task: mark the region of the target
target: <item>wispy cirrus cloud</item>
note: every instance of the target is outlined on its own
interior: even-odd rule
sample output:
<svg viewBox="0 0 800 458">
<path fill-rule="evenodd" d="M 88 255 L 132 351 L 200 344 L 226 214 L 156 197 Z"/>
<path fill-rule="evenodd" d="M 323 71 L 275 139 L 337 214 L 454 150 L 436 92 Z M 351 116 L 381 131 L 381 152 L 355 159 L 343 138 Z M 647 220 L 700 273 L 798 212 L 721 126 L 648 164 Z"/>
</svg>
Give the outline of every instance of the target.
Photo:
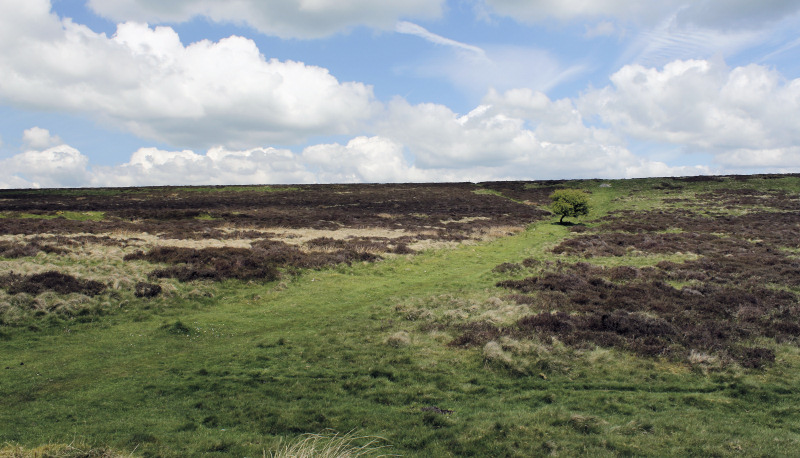
<svg viewBox="0 0 800 458">
<path fill-rule="evenodd" d="M 776 43 L 784 43 L 787 37 L 793 39 L 800 24 L 800 3 L 793 0 L 768 0 L 760 3 L 747 0 L 707 0 L 703 1 L 671 0 L 644 2 L 637 0 L 598 0 L 589 2 L 582 0 L 484 0 L 485 10 L 494 15 L 506 17 L 524 23 L 537 24 L 553 20 L 569 23 L 584 23 L 586 38 L 595 38 L 617 33 L 625 45 L 616 62 L 616 67 L 631 63 L 660 66 L 677 59 L 703 59 L 716 55 L 728 57 L 758 46 L 772 46 Z"/>
<path fill-rule="evenodd" d="M 539 22 L 554 19 L 562 21 L 608 19 L 637 24 L 647 27 L 660 23 L 674 15 L 680 26 L 691 25 L 697 27 L 718 30 L 747 29 L 759 29 L 800 13 L 800 4 L 793 0 L 766 0 L 759 2 L 748 0 L 707 0 L 703 1 L 681 0 L 664 0 L 656 2 L 645 2 L 638 0 L 493 0 L 482 0 L 489 13 L 508 17 L 523 22 Z"/>
<path fill-rule="evenodd" d="M 504 90 L 519 87 L 527 87 L 539 90 L 548 90 L 584 71 L 583 65 L 563 66 L 550 52 L 534 47 L 499 45 L 481 46 L 465 43 L 442 36 L 410 22 L 402 21 L 397 23 L 395 32 L 416 36 L 453 52 L 438 53 L 433 56 L 416 63 L 414 72 L 417 76 L 444 78 L 477 98 L 485 94 L 488 89 Z"/>
<path fill-rule="evenodd" d="M 660 23 L 651 28 L 643 29 L 631 38 L 626 49 L 620 56 L 617 62 L 619 67 L 628 63 L 634 63 L 650 66 L 661 66 L 674 60 L 694 58 L 707 58 L 713 56 L 728 56 L 733 55 L 747 48 L 766 41 L 770 32 L 753 29 L 721 30 L 701 27 L 692 24 L 680 26 L 676 14 L 667 18 Z"/>
<path fill-rule="evenodd" d="M 479 59 L 487 59 L 486 52 L 480 47 L 464 43 L 433 33 L 421 26 L 407 21 L 398 21 L 395 27 L 395 31 L 399 33 L 413 35 L 424 39 L 434 44 L 446 46 L 469 53 Z"/>
</svg>

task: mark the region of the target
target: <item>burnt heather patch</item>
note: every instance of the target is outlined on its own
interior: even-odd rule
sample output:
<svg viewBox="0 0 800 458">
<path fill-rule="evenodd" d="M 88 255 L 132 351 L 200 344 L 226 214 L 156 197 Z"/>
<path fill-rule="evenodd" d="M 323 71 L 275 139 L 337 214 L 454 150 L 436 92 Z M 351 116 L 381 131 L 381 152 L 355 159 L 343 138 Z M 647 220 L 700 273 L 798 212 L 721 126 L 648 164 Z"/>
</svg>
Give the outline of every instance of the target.
<svg viewBox="0 0 800 458">
<path fill-rule="evenodd" d="M 374 261 L 381 258 L 368 252 L 347 249 L 330 252 L 303 252 L 299 248 L 278 241 L 262 241 L 253 244 L 252 248 L 238 248 L 228 247 L 199 249 L 175 247 L 158 247 L 146 253 L 140 251 L 124 256 L 125 261 L 144 260 L 154 263 L 173 264 L 163 269 L 157 269 L 150 273 L 150 278 L 174 278 L 184 282 L 200 279 L 219 280 L 229 279 L 274 281 L 280 277 L 279 268 L 296 268 L 317 269 L 343 263 L 348 264 L 358 261 Z"/>
<path fill-rule="evenodd" d="M 36 256 L 40 252 L 47 253 L 62 254 L 68 251 L 68 250 L 58 246 L 50 244 L 41 244 L 36 241 L 25 243 L 5 241 L 0 241 L 0 258 L 7 258 L 11 259 Z"/>
<path fill-rule="evenodd" d="M 0 277 L 0 287 L 4 288 L 11 294 L 15 294 L 24 293 L 32 295 L 37 295 L 45 291 L 52 291 L 61 294 L 79 293 L 89 296 L 94 296 L 100 294 L 106 289 L 106 285 L 100 282 L 92 280 L 85 280 L 77 278 L 71 275 L 55 271 L 50 271 L 42 273 L 23 276 L 12 272 Z"/>
</svg>

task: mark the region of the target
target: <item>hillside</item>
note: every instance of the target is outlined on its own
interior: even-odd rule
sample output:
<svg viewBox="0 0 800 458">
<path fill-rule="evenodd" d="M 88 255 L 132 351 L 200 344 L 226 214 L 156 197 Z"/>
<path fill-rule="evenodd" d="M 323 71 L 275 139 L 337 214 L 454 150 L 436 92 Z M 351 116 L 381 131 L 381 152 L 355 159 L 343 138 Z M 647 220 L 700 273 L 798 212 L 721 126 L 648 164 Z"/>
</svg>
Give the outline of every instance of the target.
<svg viewBox="0 0 800 458">
<path fill-rule="evenodd" d="M 747 176 L 436 184 L 121 188 L 0 191 L 0 448 L 0 456 L 18 456 L 49 444 L 73 444 L 61 456 L 262 456 L 307 433 L 332 431 L 379 438 L 380 453 L 419 456 L 651 455 L 782 456 L 800 448 L 800 218 L 800 175 Z M 551 192 L 567 187 L 589 192 L 590 215 L 561 223 L 547 209 Z"/>
</svg>

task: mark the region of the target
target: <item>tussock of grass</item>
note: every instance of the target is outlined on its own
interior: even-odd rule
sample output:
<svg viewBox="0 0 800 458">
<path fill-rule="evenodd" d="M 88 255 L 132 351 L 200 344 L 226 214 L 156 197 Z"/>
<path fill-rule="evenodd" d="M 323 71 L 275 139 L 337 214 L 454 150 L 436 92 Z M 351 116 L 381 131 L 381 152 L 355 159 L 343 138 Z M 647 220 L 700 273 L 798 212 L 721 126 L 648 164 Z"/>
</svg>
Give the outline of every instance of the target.
<svg viewBox="0 0 800 458">
<path fill-rule="evenodd" d="M 382 453 L 389 445 L 380 445 L 385 439 L 372 436 L 358 436 L 351 432 L 344 434 L 333 432 L 324 432 L 319 434 L 308 434 L 275 451 L 270 452 L 269 457 L 274 458 L 351 458 L 373 456 L 389 456 Z"/>
<path fill-rule="evenodd" d="M 487 364 L 498 364 L 504 367 L 511 367 L 513 362 L 510 356 L 506 354 L 501 345 L 495 341 L 490 341 L 483 347 L 483 356 Z"/>
<path fill-rule="evenodd" d="M 398 348 L 407 346 L 411 344 L 411 339 L 409 333 L 404 331 L 399 331 L 391 335 L 386 339 L 386 343 L 390 346 Z"/>
</svg>

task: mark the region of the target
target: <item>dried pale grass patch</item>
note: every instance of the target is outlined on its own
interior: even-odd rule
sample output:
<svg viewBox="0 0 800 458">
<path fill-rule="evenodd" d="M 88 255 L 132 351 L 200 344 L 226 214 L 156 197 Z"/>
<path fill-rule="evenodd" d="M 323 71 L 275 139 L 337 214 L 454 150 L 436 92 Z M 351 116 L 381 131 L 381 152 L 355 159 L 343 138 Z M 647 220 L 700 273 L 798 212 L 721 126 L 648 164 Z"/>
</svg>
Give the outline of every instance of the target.
<svg viewBox="0 0 800 458">
<path fill-rule="evenodd" d="M 510 325 L 530 313 L 530 307 L 503 302 L 496 298 L 490 298 L 487 302 L 481 305 L 478 310 L 483 310 L 478 315 L 479 320 L 491 323 L 497 325 Z"/>
<path fill-rule="evenodd" d="M 437 321 L 442 321 L 447 324 L 454 324 L 463 322 L 467 320 L 470 316 L 467 310 L 459 309 L 454 309 L 452 310 L 447 310 L 441 315 L 442 319 Z"/>
<path fill-rule="evenodd" d="M 566 423 L 575 430 L 583 434 L 597 434 L 601 432 L 604 426 L 606 426 L 608 423 L 602 419 L 591 415 L 573 414 Z"/>
<path fill-rule="evenodd" d="M 123 262 L 123 257 L 132 248 L 98 243 L 84 242 L 83 244 L 69 247 L 69 252 L 64 254 L 47 254 L 40 252 L 36 256 L 3 261 L 0 261 L 0 271 L 12 272 L 23 275 L 30 275 L 39 274 L 49 271 L 58 271 L 85 279 L 103 282 L 118 283 L 116 279 L 127 279 L 131 282 L 146 278 L 148 272 L 141 266 Z M 16 236 L 3 238 L 20 242 L 27 242 L 33 236 Z M 46 234 L 35 236 L 47 243 L 51 243 L 48 239 L 53 238 L 53 243 L 57 244 L 55 237 Z"/>
<path fill-rule="evenodd" d="M 459 223 L 467 223 L 477 221 L 482 221 L 491 220 L 491 217 L 480 216 L 475 217 L 464 217 L 460 219 L 456 220 L 455 219 L 443 220 L 441 222 L 442 224 Z"/>
<path fill-rule="evenodd" d="M 395 239 L 415 234 L 412 232 L 408 232 L 404 229 L 366 228 L 348 228 L 345 227 L 334 230 L 315 229 L 305 228 L 270 228 L 264 229 L 275 234 L 274 238 L 293 245 L 301 245 L 311 240 L 326 237 L 337 240 L 345 240 L 351 238 L 380 238 Z"/>
<path fill-rule="evenodd" d="M 23 242 L 27 241 L 28 236 L 20 234 L 3 234 L 5 235 L 0 235 L 0 242 Z"/>
<path fill-rule="evenodd" d="M 368 456 L 391 456 L 383 454 L 378 455 L 380 451 L 388 447 L 388 445 L 378 445 L 385 439 L 374 436 L 357 436 L 351 432 L 343 435 L 335 432 L 323 432 L 319 434 L 307 434 L 286 445 L 275 451 L 271 451 L 268 456 L 265 451 L 264 457 L 279 458 L 346 458 Z M 362 445 L 358 444 L 367 441 Z"/>
<path fill-rule="evenodd" d="M 493 226 L 477 230 L 477 238 L 480 240 L 492 240 L 503 237 L 512 235 L 517 234 L 524 231 L 524 228 L 519 226 Z"/>
<path fill-rule="evenodd" d="M 436 239 L 440 236 L 440 229 L 434 229 L 411 231 L 404 229 L 372 228 L 354 228 L 344 227 L 333 230 L 325 229 L 295 228 L 281 228 L 277 227 L 258 229 L 272 236 L 271 238 L 293 245 L 303 245 L 312 240 L 326 237 L 336 240 L 346 240 L 356 238 L 376 238 L 392 240 L 409 237 L 422 239 L 408 244 L 408 247 L 415 251 L 446 249 L 453 248 L 462 244 L 477 241 L 486 241 L 522 232 L 524 228 L 516 226 L 495 226 L 476 230 L 468 235 L 468 239 L 463 241 L 441 240 Z M 489 219 L 485 217 L 476 217 L 450 222 L 459 223 Z M 250 242 L 246 239 L 239 239 L 243 242 Z M 392 218 L 387 213 L 384 218 Z M 210 241 L 198 241 L 205 244 Z M 230 243 L 225 246 L 236 246 Z"/>
<path fill-rule="evenodd" d="M 218 240 L 220 239 L 184 239 L 164 238 L 157 235 L 146 233 L 139 232 L 130 234 L 125 238 L 120 238 L 116 237 L 111 233 L 102 235 L 108 235 L 118 239 L 121 243 L 125 243 L 140 248 L 151 248 L 161 246 L 201 249 L 204 248 L 220 248 L 224 247 L 249 248 L 254 239 L 247 238 Z"/>
<path fill-rule="evenodd" d="M 106 447 L 92 447 L 80 444 L 50 444 L 44 445 L 34 448 L 27 448 L 20 445 L 5 443 L 0 450 L 0 458 L 112 458 L 131 457 L 135 455 L 120 452 Z"/>
<path fill-rule="evenodd" d="M 399 331 L 387 337 L 386 341 L 387 345 L 397 348 L 404 347 L 410 345 L 411 341 L 410 335 L 404 331 Z"/>
<path fill-rule="evenodd" d="M 51 270 L 57 270 L 58 266 L 51 264 L 38 264 L 27 261 L 13 260 L 15 261 L 0 261 L 0 272 L 5 272 L 3 273 L 12 272 L 22 275 L 26 275 L 39 274 Z"/>
<path fill-rule="evenodd" d="M 447 344 L 448 342 L 452 341 L 452 337 L 449 333 L 439 330 L 434 329 L 427 332 L 427 337 L 430 339 L 443 345 Z"/>
<path fill-rule="evenodd" d="M 469 245 L 484 241 L 491 241 L 496 239 L 513 235 L 524 231 L 524 227 L 516 226 L 492 226 L 476 229 L 466 234 L 466 239 L 460 241 L 446 240 L 442 240 L 434 238 L 425 238 L 408 244 L 408 247 L 415 251 L 450 249 L 463 245 Z M 407 234 L 416 237 L 435 237 L 439 236 L 439 231 L 433 230 L 425 230 Z"/>
<path fill-rule="evenodd" d="M 437 250 L 446 249 L 451 249 L 463 244 L 468 244 L 469 241 L 460 242 L 452 241 L 448 241 L 428 239 L 424 239 L 408 244 L 409 248 L 415 251 Z"/>
<path fill-rule="evenodd" d="M 593 365 L 597 365 L 610 363 L 614 358 L 612 351 L 606 348 L 601 347 L 597 347 L 585 354 L 586 361 Z"/>
<path fill-rule="evenodd" d="M 304 245 L 296 248 L 302 253 L 311 254 L 334 254 L 342 251 L 342 247 L 332 246 L 317 246 L 311 247 Z M 347 247 L 354 252 L 359 253 L 375 253 L 376 251 L 367 247 L 355 245 L 355 246 Z M 381 256 L 388 254 L 389 253 L 381 253 Z M 292 244 L 290 245 L 297 246 Z"/>
<path fill-rule="evenodd" d="M 538 342 L 530 341 L 522 341 L 506 336 L 501 336 L 498 341 L 504 351 L 510 352 L 516 355 L 526 355 L 545 356 L 549 354 L 549 350 Z"/>
<path fill-rule="evenodd" d="M 123 289 L 128 285 L 146 279 L 149 270 L 148 266 L 143 266 L 127 263 L 122 263 L 121 258 L 117 260 L 100 257 L 94 258 L 87 264 L 87 258 L 74 262 L 68 259 L 66 263 L 49 262 L 45 259 L 36 259 L 29 261 L 16 260 L 12 261 L 0 261 L 0 272 L 12 272 L 24 276 L 40 274 L 51 271 L 55 271 L 85 280 L 92 280 L 107 284 L 113 289 Z"/>
<path fill-rule="evenodd" d="M 144 234 L 148 234 L 141 231 L 139 231 L 129 228 L 117 228 L 108 233 L 100 235 L 107 235 L 112 238 L 120 240 L 127 240 L 136 238 L 140 238 Z"/>
<path fill-rule="evenodd" d="M 510 355 L 505 352 L 501 344 L 495 341 L 491 341 L 486 343 L 483 349 L 483 355 L 484 361 L 488 364 L 498 364 L 502 366 L 509 367 L 513 365 L 513 361 Z"/>
<path fill-rule="evenodd" d="M 713 366 L 719 364 L 719 358 L 713 355 L 712 355 L 692 349 L 689 354 L 688 359 L 689 363 L 694 366 Z"/>
<path fill-rule="evenodd" d="M 447 294 L 414 299 L 395 304 L 395 310 L 408 320 L 426 323 L 435 323 L 456 326 L 475 321 L 502 326 L 511 324 L 530 313 L 530 307 L 506 301 L 496 297 L 470 299 Z"/>
<path fill-rule="evenodd" d="M 200 249 L 211 248 L 244 248 L 246 249 L 251 247 L 251 243 L 255 241 L 254 239 L 245 238 L 243 239 L 225 239 L 227 240 L 209 239 L 196 240 L 190 239 L 163 239 L 157 243 L 151 246 L 153 247 L 174 247 Z"/>
</svg>

